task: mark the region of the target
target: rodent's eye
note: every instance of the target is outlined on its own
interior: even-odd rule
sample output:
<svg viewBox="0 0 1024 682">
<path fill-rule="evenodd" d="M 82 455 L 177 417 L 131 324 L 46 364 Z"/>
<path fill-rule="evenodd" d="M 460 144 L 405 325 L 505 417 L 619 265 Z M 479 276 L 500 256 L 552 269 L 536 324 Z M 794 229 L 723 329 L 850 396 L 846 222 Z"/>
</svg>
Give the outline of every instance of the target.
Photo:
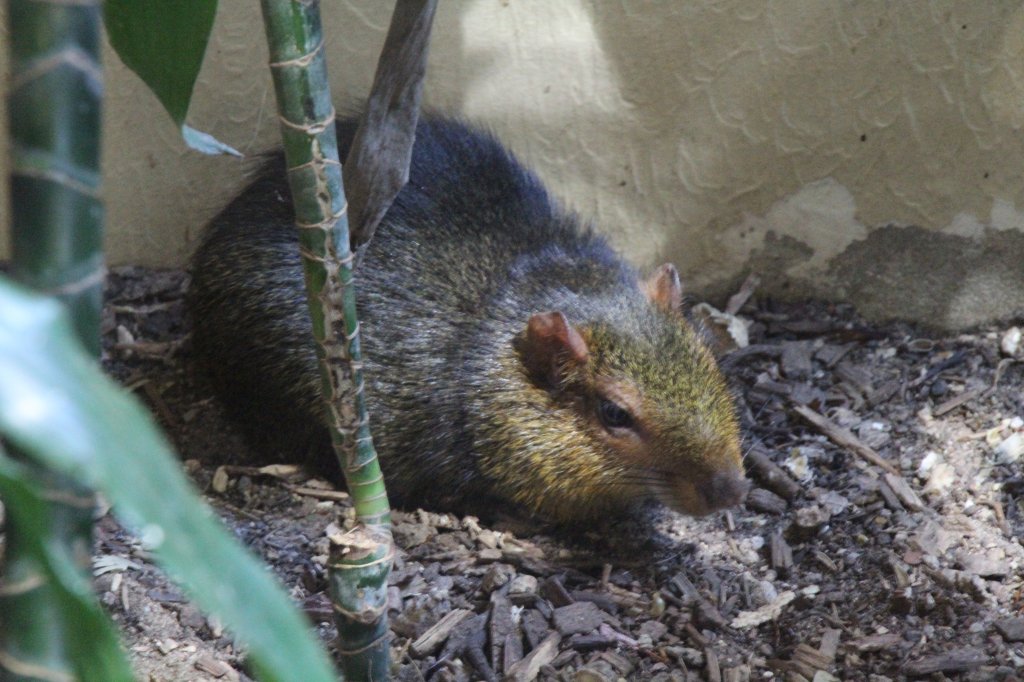
<svg viewBox="0 0 1024 682">
<path fill-rule="evenodd" d="M 601 398 L 598 407 L 598 414 L 601 421 L 604 426 L 609 429 L 618 428 L 631 428 L 633 425 L 633 419 L 627 410 L 611 400 Z"/>
</svg>

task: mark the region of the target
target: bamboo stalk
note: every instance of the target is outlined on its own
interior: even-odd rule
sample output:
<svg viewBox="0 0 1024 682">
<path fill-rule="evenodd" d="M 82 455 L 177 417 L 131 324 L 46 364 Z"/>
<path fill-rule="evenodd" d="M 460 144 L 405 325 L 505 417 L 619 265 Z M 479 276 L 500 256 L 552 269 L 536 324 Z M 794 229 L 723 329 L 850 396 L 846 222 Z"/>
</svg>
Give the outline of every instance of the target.
<svg viewBox="0 0 1024 682">
<path fill-rule="evenodd" d="M 390 527 L 390 508 L 369 428 L 363 389 L 362 368 L 348 222 L 325 59 L 319 8 L 317 1 L 261 0 L 292 196 L 294 203 L 309 304 L 333 443 L 344 473 L 360 525 L 350 533 L 334 540 L 329 579 L 341 644 L 341 667 L 347 679 L 385 680 L 389 673 L 387 613 L 387 580 L 393 555 Z"/>
<path fill-rule="evenodd" d="M 17 280 L 62 300 L 70 311 L 78 340 L 96 357 L 100 350 L 100 320 L 104 274 L 102 243 L 103 210 L 99 198 L 100 117 L 103 89 L 99 50 L 101 11 L 99 0 L 58 3 L 33 0 L 8 0 L 6 33 L 10 41 L 11 77 L 7 101 L 11 142 L 11 204 L 12 274 Z M 68 627 L 60 586 L 52 584 L 31 549 L 32 519 L 10 513 L 0 595 L 0 671 L 19 678 L 74 679 L 84 665 L 82 645 L 91 635 Z M 87 580 L 92 542 L 93 495 L 72 481 L 52 473 L 20 456 L 24 468 L 31 472 L 47 521 L 48 542 L 55 543 L 72 559 L 75 567 Z"/>
</svg>

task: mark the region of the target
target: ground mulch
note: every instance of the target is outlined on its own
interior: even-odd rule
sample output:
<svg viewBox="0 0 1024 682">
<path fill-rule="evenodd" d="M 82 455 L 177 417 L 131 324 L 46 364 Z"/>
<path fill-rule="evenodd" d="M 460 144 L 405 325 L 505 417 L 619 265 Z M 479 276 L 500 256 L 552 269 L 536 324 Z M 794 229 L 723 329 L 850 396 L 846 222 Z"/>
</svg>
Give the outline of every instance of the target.
<svg viewBox="0 0 1024 682">
<path fill-rule="evenodd" d="M 396 512 L 394 532 L 399 549 L 390 588 L 393 657 L 397 680 L 564 680 L 568 681 L 667 680 L 1015 680 L 1024 664 L 1024 354 L 1019 321 L 958 334 L 935 334 L 904 324 L 868 325 L 847 305 L 773 303 L 753 297 L 738 313 L 749 322 L 750 343 L 721 360 L 739 399 L 753 492 L 744 507 L 702 519 L 685 518 L 651 504 L 599 527 L 565 530 L 516 519 L 485 524 L 474 518 L 412 509 Z M 238 539 L 267 561 L 330 649 L 335 635 L 326 588 L 327 536 L 352 523 L 346 494 L 292 466 L 249 467 L 246 448 L 192 368 L 182 301 L 186 279 L 182 272 L 121 268 L 112 272 L 104 325 L 104 367 L 149 406 L 177 447 L 189 476 Z M 216 620 L 199 612 L 153 564 L 142 545 L 108 516 L 97 527 L 96 592 L 119 625 L 140 680 L 246 680 L 245 652 Z"/>
</svg>

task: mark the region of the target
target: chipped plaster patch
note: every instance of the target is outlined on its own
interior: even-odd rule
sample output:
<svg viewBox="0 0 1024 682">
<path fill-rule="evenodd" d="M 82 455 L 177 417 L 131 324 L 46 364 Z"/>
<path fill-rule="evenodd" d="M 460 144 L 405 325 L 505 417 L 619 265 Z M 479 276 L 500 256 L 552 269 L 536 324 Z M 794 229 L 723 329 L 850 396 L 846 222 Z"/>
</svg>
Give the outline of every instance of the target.
<svg viewBox="0 0 1024 682">
<path fill-rule="evenodd" d="M 809 257 L 789 267 L 786 274 L 796 277 L 804 277 L 824 272 L 830 260 L 844 251 L 851 243 L 866 238 L 868 231 L 856 218 L 856 203 L 850 191 L 832 178 L 826 178 L 806 185 L 796 192 L 775 203 L 763 217 L 745 215 L 741 222 L 724 231 L 719 238 L 724 251 L 736 262 L 744 262 L 765 246 L 765 237 L 770 232 L 791 238 L 806 245 L 811 250 Z"/>
<path fill-rule="evenodd" d="M 1024 231 L 1024 212 L 1018 211 L 1015 204 L 1011 201 L 1000 199 L 994 199 L 990 219 L 992 228 L 1002 231 L 1005 230 L 1013 230 Z"/>
<path fill-rule="evenodd" d="M 956 215 L 949 224 L 943 227 L 940 231 L 944 234 L 963 237 L 976 240 L 982 238 L 985 231 L 985 227 L 976 216 L 970 213 L 963 212 Z"/>
</svg>

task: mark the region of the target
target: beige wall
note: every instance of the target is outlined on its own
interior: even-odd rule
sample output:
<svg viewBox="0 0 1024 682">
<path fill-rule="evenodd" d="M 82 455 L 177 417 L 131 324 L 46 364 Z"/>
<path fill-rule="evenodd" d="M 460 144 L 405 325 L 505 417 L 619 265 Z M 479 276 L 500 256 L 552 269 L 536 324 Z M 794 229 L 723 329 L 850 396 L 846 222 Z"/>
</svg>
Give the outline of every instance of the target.
<svg viewBox="0 0 1024 682">
<path fill-rule="evenodd" d="M 425 96 L 431 106 L 486 122 L 575 208 L 596 221 L 640 265 L 673 259 L 695 289 L 722 295 L 752 269 L 762 273 L 767 291 L 850 299 L 874 317 L 901 316 L 954 326 L 1024 310 L 1024 142 L 1024 7 L 1017 1 L 952 1 L 690 0 L 683 2 L 628 0 L 443 0 L 436 22 Z M 105 165 L 111 263 L 182 264 L 204 222 L 238 190 L 251 163 L 191 154 L 147 90 L 108 53 Z M 189 122 L 250 154 L 273 146 L 276 132 L 257 2 L 224 0 Z M 374 0 L 323 2 L 336 101 L 349 104 L 367 91 L 392 4 Z"/>
</svg>

